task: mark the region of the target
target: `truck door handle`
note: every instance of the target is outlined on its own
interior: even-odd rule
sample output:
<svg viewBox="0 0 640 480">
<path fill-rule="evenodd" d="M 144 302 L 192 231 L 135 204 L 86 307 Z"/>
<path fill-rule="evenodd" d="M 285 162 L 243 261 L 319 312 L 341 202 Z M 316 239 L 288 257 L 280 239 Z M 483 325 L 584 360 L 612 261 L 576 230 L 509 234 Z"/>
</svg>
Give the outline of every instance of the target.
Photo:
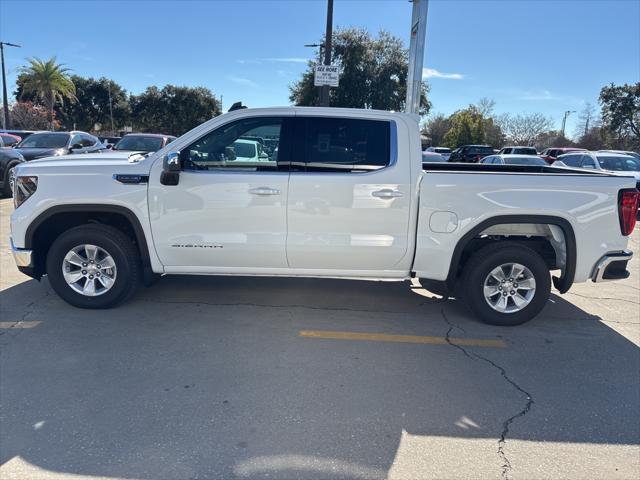
<svg viewBox="0 0 640 480">
<path fill-rule="evenodd" d="M 280 190 L 268 187 L 259 187 L 255 188 L 252 188 L 247 192 L 253 195 L 263 195 L 261 196 L 270 195 L 278 195 L 280 194 Z"/>
<path fill-rule="evenodd" d="M 383 190 L 374 191 L 371 195 L 378 198 L 394 198 L 401 197 L 405 194 L 397 190 L 387 189 L 381 189 Z"/>
</svg>

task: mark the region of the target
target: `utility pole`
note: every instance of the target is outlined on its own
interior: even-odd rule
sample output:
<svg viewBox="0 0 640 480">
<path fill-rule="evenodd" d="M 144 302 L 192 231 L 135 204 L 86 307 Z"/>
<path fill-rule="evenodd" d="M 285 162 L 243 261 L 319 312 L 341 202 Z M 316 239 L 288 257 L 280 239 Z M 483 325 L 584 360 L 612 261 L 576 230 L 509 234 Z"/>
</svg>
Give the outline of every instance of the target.
<svg viewBox="0 0 640 480">
<path fill-rule="evenodd" d="M 22 46 L 6 42 L 0 42 L 0 48 L 1 66 L 2 72 L 3 94 L 3 125 L 4 129 L 10 129 L 11 127 L 8 106 L 7 86 L 6 79 L 4 57 L 4 45 L 8 46 L 20 48 Z"/>
<path fill-rule="evenodd" d="M 412 0 L 413 6 L 412 13 L 408 76 L 407 79 L 407 88 L 405 106 L 406 113 L 415 114 L 419 113 L 422 85 L 422 75 L 426 33 L 426 29 L 428 8 L 428 0 Z"/>
<path fill-rule="evenodd" d="M 333 0 L 327 0 L 327 12 L 326 27 L 324 47 L 324 65 L 331 65 L 332 34 L 333 12 Z M 321 86 L 320 99 L 320 106 L 330 107 L 330 87 L 326 85 Z"/>
<path fill-rule="evenodd" d="M 111 80 L 106 81 L 108 86 L 109 104 L 110 113 L 111 127 L 111 134 L 113 135 L 115 134 L 114 125 L 113 115 L 112 106 L 111 85 Z"/>
</svg>

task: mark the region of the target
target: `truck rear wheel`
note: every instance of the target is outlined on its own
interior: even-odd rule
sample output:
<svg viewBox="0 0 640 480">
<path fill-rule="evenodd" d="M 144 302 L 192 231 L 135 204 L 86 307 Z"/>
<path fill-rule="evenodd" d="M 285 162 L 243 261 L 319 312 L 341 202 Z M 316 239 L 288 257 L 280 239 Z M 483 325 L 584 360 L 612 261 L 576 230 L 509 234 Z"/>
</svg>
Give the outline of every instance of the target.
<svg viewBox="0 0 640 480">
<path fill-rule="evenodd" d="M 60 235 L 54 242 L 48 252 L 46 264 L 47 272 L 51 286 L 61 298 L 71 305 L 82 308 L 97 309 L 110 308 L 126 300 L 137 290 L 141 276 L 140 260 L 136 247 L 129 238 L 118 229 L 106 225 L 90 224 L 73 228 Z"/>
<path fill-rule="evenodd" d="M 502 326 L 515 326 L 531 320 L 543 309 L 550 295 L 551 281 L 548 268 L 542 257 L 532 249 L 515 242 L 502 242 L 495 245 L 488 245 L 472 255 L 464 269 L 462 286 L 463 298 L 470 309 L 485 323 Z"/>
</svg>

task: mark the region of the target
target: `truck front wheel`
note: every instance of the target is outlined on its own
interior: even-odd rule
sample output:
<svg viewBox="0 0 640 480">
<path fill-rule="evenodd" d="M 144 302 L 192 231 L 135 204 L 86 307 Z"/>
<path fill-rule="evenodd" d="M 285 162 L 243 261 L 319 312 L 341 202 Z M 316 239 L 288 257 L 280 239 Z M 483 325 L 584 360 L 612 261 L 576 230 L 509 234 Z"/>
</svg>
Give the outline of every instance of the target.
<svg viewBox="0 0 640 480">
<path fill-rule="evenodd" d="M 53 243 L 48 253 L 46 262 L 47 274 L 52 287 L 61 298 L 71 305 L 82 308 L 98 309 L 109 308 L 123 302 L 135 292 L 140 282 L 141 273 L 140 260 L 136 247 L 128 237 L 119 230 L 108 225 L 90 224 L 73 228 L 60 235 Z"/>
<path fill-rule="evenodd" d="M 548 267 L 542 257 L 532 249 L 515 242 L 501 242 L 496 244 L 486 246 L 474 253 L 464 268 L 462 284 L 463 299 L 472 311 L 485 323 L 502 326 L 514 326 L 524 323 L 533 318 L 543 309 L 550 295 L 551 281 Z"/>
</svg>

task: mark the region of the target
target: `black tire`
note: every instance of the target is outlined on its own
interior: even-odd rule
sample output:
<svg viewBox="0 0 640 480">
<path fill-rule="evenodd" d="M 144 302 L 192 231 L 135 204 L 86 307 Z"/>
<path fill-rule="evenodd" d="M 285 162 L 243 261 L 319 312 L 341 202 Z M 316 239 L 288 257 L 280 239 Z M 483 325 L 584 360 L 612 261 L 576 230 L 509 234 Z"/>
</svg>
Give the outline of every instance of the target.
<svg viewBox="0 0 640 480">
<path fill-rule="evenodd" d="M 548 266 L 540 255 L 533 250 L 516 242 L 505 241 L 497 244 L 487 245 L 473 254 L 464 268 L 461 287 L 462 297 L 469 308 L 479 319 L 488 324 L 502 326 L 513 326 L 522 324 L 534 318 L 544 307 L 549 299 L 551 287 L 551 280 Z M 506 263 L 518 263 L 529 269 L 535 281 L 535 292 L 528 305 L 517 311 L 509 313 L 500 312 L 490 306 L 484 295 L 484 288 L 485 280 L 494 269 Z"/>
<path fill-rule="evenodd" d="M 9 163 L 6 167 L 6 169 L 4 175 L 3 194 L 8 197 L 12 197 L 13 193 L 11 189 L 9 178 L 11 169 L 16 167 L 21 162 L 12 162 L 14 163 Z"/>
<path fill-rule="evenodd" d="M 68 303 L 79 308 L 98 309 L 110 308 L 123 302 L 133 295 L 138 289 L 142 274 L 139 254 L 131 239 L 119 230 L 111 226 L 96 224 L 89 224 L 72 228 L 59 236 L 53 243 L 49 250 L 46 261 L 46 269 L 50 284 L 56 293 Z M 75 247 L 85 244 L 96 245 L 110 254 L 116 266 L 115 280 L 110 289 L 101 295 L 93 296 L 86 296 L 73 290 L 67 283 L 63 274 L 63 261 L 68 252 Z"/>
</svg>

